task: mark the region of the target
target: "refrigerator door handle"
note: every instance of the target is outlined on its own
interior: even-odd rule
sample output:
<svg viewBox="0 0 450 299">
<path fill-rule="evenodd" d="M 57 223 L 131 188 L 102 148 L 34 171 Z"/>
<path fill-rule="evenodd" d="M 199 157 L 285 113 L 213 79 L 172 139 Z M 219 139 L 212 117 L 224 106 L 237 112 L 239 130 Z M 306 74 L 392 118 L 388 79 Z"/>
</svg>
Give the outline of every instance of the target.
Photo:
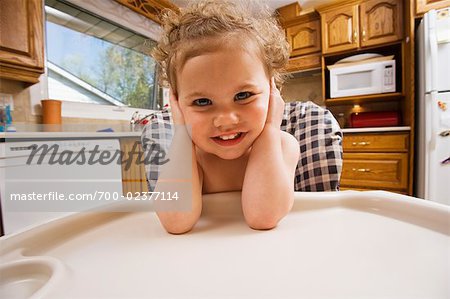
<svg viewBox="0 0 450 299">
<path fill-rule="evenodd" d="M 437 90 L 437 84 L 438 80 L 437 76 L 438 64 L 438 47 L 436 25 L 436 21 L 437 15 L 436 10 L 431 10 L 424 16 L 425 20 L 425 23 L 427 30 L 425 31 L 427 36 L 426 35 L 425 39 L 428 43 L 427 47 L 429 50 L 429 59 L 430 63 L 427 67 L 426 65 L 430 80 L 427 80 L 426 85 L 427 85 L 426 89 L 428 92 Z"/>
<path fill-rule="evenodd" d="M 443 131 L 439 134 L 441 137 L 446 137 L 450 136 L 450 130 L 445 130 Z"/>
<path fill-rule="evenodd" d="M 439 124 L 439 108 L 438 110 L 439 105 L 437 100 L 436 99 L 438 95 L 436 91 L 431 94 L 432 95 L 431 100 L 431 131 L 430 150 L 434 150 L 436 146 L 436 141 L 437 137 L 439 134 L 438 130 Z"/>
<path fill-rule="evenodd" d="M 444 165 L 450 164 L 450 157 L 446 158 L 445 160 L 441 161 L 441 164 Z"/>
</svg>

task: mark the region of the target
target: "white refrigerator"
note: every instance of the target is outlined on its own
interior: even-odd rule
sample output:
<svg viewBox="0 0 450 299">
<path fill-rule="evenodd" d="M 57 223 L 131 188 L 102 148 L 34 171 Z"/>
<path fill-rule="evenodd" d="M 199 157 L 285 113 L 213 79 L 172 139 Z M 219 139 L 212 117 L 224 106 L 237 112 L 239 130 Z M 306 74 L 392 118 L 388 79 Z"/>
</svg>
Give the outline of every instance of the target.
<svg viewBox="0 0 450 299">
<path fill-rule="evenodd" d="M 417 33 L 417 54 L 418 68 L 416 78 L 417 95 L 416 102 L 416 132 L 418 132 L 416 140 L 416 177 L 415 186 L 416 196 L 422 198 L 445 204 L 450 205 L 450 72 L 450 7 L 437 11 L 433 10 L 425 14 L 419 25 Z"/>
</svg>

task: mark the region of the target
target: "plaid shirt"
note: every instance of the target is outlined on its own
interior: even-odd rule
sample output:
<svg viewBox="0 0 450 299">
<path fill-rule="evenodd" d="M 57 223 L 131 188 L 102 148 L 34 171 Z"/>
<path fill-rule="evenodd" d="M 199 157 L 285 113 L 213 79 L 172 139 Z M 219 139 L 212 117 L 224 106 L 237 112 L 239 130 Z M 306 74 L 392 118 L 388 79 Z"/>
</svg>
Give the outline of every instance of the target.
<svg viewBox="0 0 450 299">
<path fill-rule="evenodd" d="M 318 106 L 311 102 L 286 102 L 284 115 L 281 126 L 281 130 L 288 132 L 299 141 L 300 155 L 295 174 L 295 191 L 338 191 L 342 164 L 342 133 L 337 122 L 329 111 Z M 155 148 L 168 152 L 173 135 L 173 127 L 169 110 L 163 110 L 154 113 L 151 117 L 151 121 L 144 128 L 141 136 L 144 154 L 156 155 Z M 159 165 L 151 164 L 146 164 L 146 173 L 150 192 L 154 190 L 159 174 Z M 154 157 L 149 156 L 150 160 Z"/>
</svg>

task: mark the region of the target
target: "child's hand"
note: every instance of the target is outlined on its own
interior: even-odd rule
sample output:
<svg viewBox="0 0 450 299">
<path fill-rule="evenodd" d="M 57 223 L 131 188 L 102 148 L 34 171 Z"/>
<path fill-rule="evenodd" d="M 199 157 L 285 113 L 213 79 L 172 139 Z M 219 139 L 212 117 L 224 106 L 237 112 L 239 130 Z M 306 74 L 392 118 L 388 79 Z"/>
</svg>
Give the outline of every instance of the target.
<svg viewBox="0 0 450 299">
<path fill-rule="evenodd" d="M 280 92 L 276 86 L 275 82 L 273 77 L 272 76 L 271 83 L 271 89 L 269 101 L 268 115 L 267 116 L 266 125 L 272 125 L 278 128 L 280 127 L 282 122 L 284 111 L 285 103 L 281 96 Z"/>
<path fill-rule="evenodd" d="M 179 106 L 179 102 L 172 90 L 170 90 L 170 95 L 169 99 L 172 117 L 173 121 L 175 125 L 184 125 L 185 123 L 184 117 Z"/>
</svg>

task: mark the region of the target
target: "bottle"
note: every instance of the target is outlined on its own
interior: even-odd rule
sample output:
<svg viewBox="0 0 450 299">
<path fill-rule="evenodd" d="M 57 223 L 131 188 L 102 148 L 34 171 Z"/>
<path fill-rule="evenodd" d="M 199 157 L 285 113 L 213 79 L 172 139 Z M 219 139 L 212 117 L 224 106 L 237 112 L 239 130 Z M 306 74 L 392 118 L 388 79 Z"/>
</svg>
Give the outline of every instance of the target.
<svg viewBox="0 0 450 299">
<path fill-rule="evenodd" d="M 4 105 L 2 104 L 4 103 L 0 103 L 0 132 L 5 132 L 6 128 L 6 110 Z"/>
<path fill-rule="evenodd" d="M 4 131 L 9 132 L 14 132 L 16 131 L 15 127 L 12 126 L 12 122 L 11 107 L 10 105 L 6 105 L 6 120 L 5 124 L 6 130 Z"/>
</svg>

